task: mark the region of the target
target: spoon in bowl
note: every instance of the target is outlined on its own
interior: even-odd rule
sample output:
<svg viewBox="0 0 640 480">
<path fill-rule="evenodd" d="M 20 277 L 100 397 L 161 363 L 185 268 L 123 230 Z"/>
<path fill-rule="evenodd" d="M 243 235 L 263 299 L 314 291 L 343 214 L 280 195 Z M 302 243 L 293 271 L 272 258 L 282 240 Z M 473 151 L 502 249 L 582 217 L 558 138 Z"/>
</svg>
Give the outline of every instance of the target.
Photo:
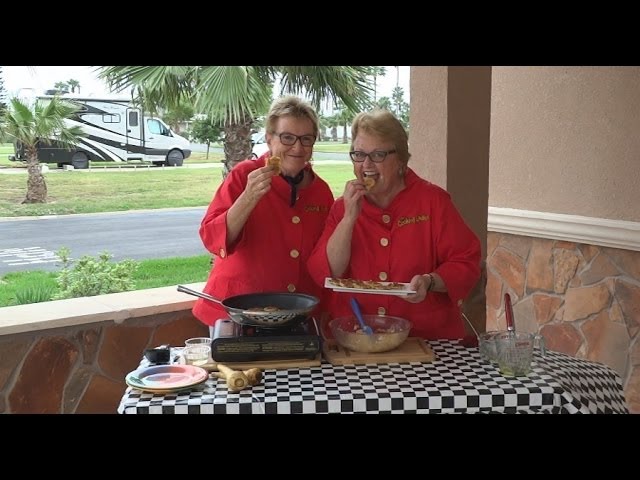
<svg viewBox="0 0 640 480">
<path fill-rule="evenodd" d="M 359 304 L 355 298 L 351 296 L 350 301 L 351 307 L 364 333 L 368 335 L 372 335 L 373 331 L 371 327 L 366 324 L 362 316 L 361 310 Z"/>
</svg>

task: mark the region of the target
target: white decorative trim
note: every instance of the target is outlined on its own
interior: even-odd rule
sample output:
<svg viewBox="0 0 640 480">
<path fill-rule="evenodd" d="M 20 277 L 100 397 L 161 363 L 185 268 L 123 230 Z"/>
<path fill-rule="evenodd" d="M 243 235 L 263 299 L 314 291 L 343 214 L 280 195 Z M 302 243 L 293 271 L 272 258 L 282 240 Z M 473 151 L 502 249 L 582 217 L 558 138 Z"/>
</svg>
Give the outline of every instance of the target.
<svg viewBox="0 0 640 480">
<path fill-rule="evenodd" d="M 631 250 L 640 251 L 640 223 L 636 222 L 605 219 L 591 217 L 494 207 L 488 207 L 488 231 L 559 240 Z"/>
</svg>

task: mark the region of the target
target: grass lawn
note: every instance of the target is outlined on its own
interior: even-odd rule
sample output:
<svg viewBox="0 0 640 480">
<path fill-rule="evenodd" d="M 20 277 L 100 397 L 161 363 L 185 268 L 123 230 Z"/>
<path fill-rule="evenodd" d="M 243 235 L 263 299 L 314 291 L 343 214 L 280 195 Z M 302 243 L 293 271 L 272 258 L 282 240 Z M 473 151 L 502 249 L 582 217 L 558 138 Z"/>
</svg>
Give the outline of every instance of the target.
<svg viewBox="0 0 640 480">
<path fill-rule="evenodd" d="M 45 175 L 48 191 L 48 204 L 20 204 L 26 195 L 27 174 L 0 174 L 0 217 L 56 215 L 183 207 L 207 206 L 222 180 L 221 167 L 216 167 L 196 169 L 153 168 L 146 169 L 107 171 L 95 170 L 51 172 Z M 142 261 L 134 276 L 136 289 L 154 288 L 162 286 L 205 281 L 209 271 L 210 255 L 188 258 L 160 259 Z M 0 307 L 22 303 L 31 303 L 29 299 L 44 301 L 40 297 L 48 299 L 57 291 L 56 272 L 30 271 L 7 274 L 0 278 Z M 331 186 L 335 198 L 342 194 L 346 182 L 353 177 L 353 167 L 349 164 L 323 165 L 318 161 L 313 169 Z M 11 145 L 0 146 L 0 165 L 16 166 L 15 162 L 6 161 L 6 155 L 13 152 Z M 202 157 L 206 154 L 195 154 Z"/>
<path fill-rule="evenodd" d="M 224 154 L 210 151 L 208 156 L 206 152 L 192 152 L 191 156 L 185 160 L 185 164 L 212 163 L 220 163 L 224 158 Z M 334 153 L 347 153 L 350 149 L 350 144 L 345 144 L 333 142 L 317 142 L 313 150 L 317 152 Z M 13 144 L 7 143 L 5 144 L 0 144 L 0 168 L 7 167 L 17 168 L 26 166 L 21 162 L 8 161 L 8 156 L 14 154 Z M 123 163 L 109 162 L 92 162 L 90 167 L 116 167 Z M 150 165 L 150 162 L 130 162 L 135 165 Z M 212 147 L 221 148 L 221 144 L 212 144 Z M 54 164 L 52 167 L 56 167 Z"/>
<path fill-rule="evenodd" d="M 185 284 L 206 281 L 210 268 L 211 257 L 207 254 L 193 257 L 157 259 L 138 261 L 139 266 L 133 275 L 136 290 L 181 284 Z M 9 273 L 0 278 L 0 308 L 23 303 L 33 303 L 37 300 L 42 301 L 49 301 L 53 295 L 59 291 L 56 280 L 57 272 L 49 272 L 41 271 L 33 271 Z"/>
<path fill-rule="evenodd" d="M 217 167 L 198 169 L 148 169 L 112 171 L 62 171 L 47 174 L 48 204 L 20 204 L 26 194 L 27 175 L 19 174 L 0 174 L 0 217 L 56 215 L 165 208 L 207 206 L 222 179 L 221 169 Z M 331 187 L 335 197 L 342 194 L 346 181 L 353 178 L 353 167 L 349 164 L 340 164 L 328 165 L 317 164 L 314 169 Z"/>
<path fill-rule="evenodd" d="M 187 164 L 208 163 L 218 163 L 222 161 L 224 157 L 223 153 L 218 153 L 211 151 L 207 156 L 206 152 L 193 152 L 188 159 L 184 160 Z M 22 167 L 26 168 L 26 164 L 22 162 L 16 162 L 8 160 L 8 156 L 14 154 L 14 149 L 12 144 L 0 144 L 0 168 L 18 168 Z M 103 167 L 103 166 L 115 168 L 122 165 L 127 165 L 127 163 L 121 162 L 91 162 L 91 167 Z M 130 164 L 135 165 L 152 165 L 151 162 L 132 161 Z M 50 164 L 50 168 L 57 168 L 56 164 Z"/>
<path fill-rule="evenodd" d="M 24 196 L 26 187 L 26 175 L 17 174 L 13 175 L 0 174 L 0 217 L 79 213 L 89 213 L 184 206 L 207 206 L 221 180 L 221 172 L 218 167 L 194 170 L 178 169 L 111 172 L 62 172 L 47 176 L 49 203 L 41 205 L 23 205 L 19 203 Z M 134 275 L 136 289 L 142 289 L 186 283 L 206 281 L 210 266 L 210 255 L 194 257 L 144 260 Z M 56 272 L 34 271 L 8 273 L 0 278 L 0 307 L 29 302 L 28 298 L 38 298 L 44 296 L 48 300 L 57 291 Z M 313 168 L 328 182 L 336 197 L 341 195 L 346 181 L 353 178 L 352 165 L 319 165 Z M 18 303 L 17 297 L 24 299 Z"/>
</svg>

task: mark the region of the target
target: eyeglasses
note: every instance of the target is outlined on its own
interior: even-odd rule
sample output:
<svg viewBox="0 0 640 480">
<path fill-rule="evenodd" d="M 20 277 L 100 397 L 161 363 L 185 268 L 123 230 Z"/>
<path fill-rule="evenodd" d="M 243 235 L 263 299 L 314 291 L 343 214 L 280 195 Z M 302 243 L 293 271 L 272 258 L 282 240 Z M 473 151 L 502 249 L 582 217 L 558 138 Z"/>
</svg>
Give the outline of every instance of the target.
<svg viewBox="0 0 640 480">
<path fill-rule="evenodd" d="M 384 161 L 388 154 L 396 153 L 395 149 L 390 150 L 386 151 L 379 150 L 368 153 L 361 151 L 350 151 L 349 154 L 353 162 L 361 163 L 365 161 L 366 157 L 370 158 L 372 162 L 376 163 L 380 163 Z"/>
<path fill-rule="evenodd" d="M 278 136 L 282 144 L 288 146 L 293 146 L 299 139 L 302 146 L 309 147 L 313 146 L 317 138 L 313 135 L 306 135 L 298 136 L 293 134 L 287 133 L 275 133 L 274 135 Z"/>
</svg>

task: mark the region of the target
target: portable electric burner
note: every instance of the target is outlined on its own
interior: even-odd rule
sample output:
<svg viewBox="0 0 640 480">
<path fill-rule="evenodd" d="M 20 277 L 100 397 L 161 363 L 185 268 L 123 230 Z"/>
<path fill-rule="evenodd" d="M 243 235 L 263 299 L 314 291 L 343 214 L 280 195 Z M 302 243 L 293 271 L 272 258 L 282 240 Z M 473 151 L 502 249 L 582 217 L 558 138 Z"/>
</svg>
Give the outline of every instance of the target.
<svg viewBox="0 0 640 480">
<path fill-rule="evenodd" d="M 308 359 L 315 359 L 321 351 L 321 339 L 316 321 L 312 316 L 306 321 L 298 323 L 292 327 L 282 326 L 275 328 L 269 328 L 241 325 L 229 319 L 221 319 L 217 321 L 214 329 L 211 348 L 212 359 L 217 362 L 249 362 L 269 360 Z"/>
</svg>

